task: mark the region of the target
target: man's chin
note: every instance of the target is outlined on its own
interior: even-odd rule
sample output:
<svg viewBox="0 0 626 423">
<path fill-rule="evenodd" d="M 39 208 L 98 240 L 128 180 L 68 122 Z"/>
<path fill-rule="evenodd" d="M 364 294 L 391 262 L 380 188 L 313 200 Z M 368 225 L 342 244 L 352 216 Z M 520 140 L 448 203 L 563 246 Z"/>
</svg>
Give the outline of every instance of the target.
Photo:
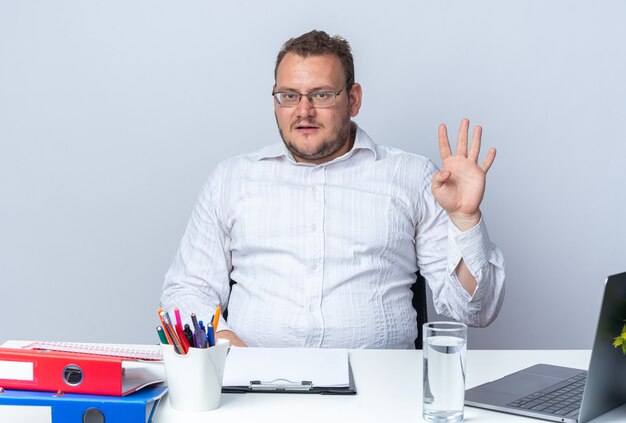
<svg viewBox="0 0 626 423">
<path fill-rule="evenodd" d="M 290 142 L 287 146 L 288 150 L 300 161 L 313 161 L 322 159 L 328 156 L 330 154 L 324 149 L 314 149 L 302 148 Z"/>
<path fill-rule="evenodd" d="M 323 159 L 326 155 L 322 153 L 318 152 L 312 152 L 304 151 L 297 149 L 290 148 L 289 150 L 298 161 L 311 161 Z"/>
<path fill-rule="evenodd" d="M 287 148 L 298 161 L 316 162 L 324 159 L 332 155 L 342 147 L 337 140 L 329 141 L 319 134 L 316 136 L 303 136 L 299 134 L 294 134 L 294 136 L 287 139 L 281 134 L 283 141 Z"/>
</svg>

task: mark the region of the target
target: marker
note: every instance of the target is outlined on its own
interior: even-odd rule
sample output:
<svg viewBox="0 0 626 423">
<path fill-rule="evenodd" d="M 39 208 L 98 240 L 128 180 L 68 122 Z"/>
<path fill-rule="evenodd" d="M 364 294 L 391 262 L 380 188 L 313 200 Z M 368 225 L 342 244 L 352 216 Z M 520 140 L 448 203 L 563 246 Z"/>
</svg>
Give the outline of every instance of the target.
<svg viewBox="0 0 626 423">
<path fill-rule="evenodd" d="M 182 331 L 183 327 L 182 322 L 179 309 L 180 308 L 176 307 L 175 306 L 174 311 L 176 322 L 176 324 Z"/>
<path fill-rule="evenodd" d="M 183 331 L 190 345 L 191 346 L 195 348 L 196 347 L 195 343 L 193 339 L 193 333 L 189 325 L 190 324 L 185 324 L 184 327 Z"/>
<path fill-rule="evenodd" d="M 194 329 L 193 328 L 194 332 L 197 332 L 199 329 L 199 324 L 195 313 L 192 312 L 191 314 L 191 318 Z"/>
<path fill-rule="evenodd" d="M 194 332 L 193 336 L 196 344 L 196 348 L 206 348 L 204 338 L 203 340 L 204 337 L 201 331 L 197 331 L 199 332 Z"/>
<path fill-rule="evenodd" d="M 191 313 L 191 317 L 194 328 L 193 334 L 193 338 L 195 342 L 196 346 L 196 348 L 206 348 L 206 346 L 204 340 L 204 335 L 202 334 L 202 330 L 199 325 L 197 317 L 195 313 Z"/>
<path fill-rule="evenodd" d="M 200 331 L 198 337 L 202 342 L 202 348 L 207 348 L 208 346 L 207 334 L 205 329 L 202 323 L 202 321 L 200 321 Z"/>
<path fill-rule="evenodd" d="M 160 339 L 161 344 L 168 344 L 168 341 L 163 329 L 162 326 L 157 326 L 156 328 L 158 335 Z"/>
</svg>

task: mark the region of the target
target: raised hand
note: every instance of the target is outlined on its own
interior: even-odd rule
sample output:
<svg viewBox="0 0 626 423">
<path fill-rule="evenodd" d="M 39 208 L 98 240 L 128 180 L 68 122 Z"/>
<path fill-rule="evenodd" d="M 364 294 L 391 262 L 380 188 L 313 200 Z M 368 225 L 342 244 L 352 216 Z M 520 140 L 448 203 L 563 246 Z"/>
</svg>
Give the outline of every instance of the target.
<svg viewBox="0 0 626 423">
<path fill-rule="evenodd" d="M 485 193 L 486 174 L 495 159 L 496 153 L 495 147 L 488 150 L 487 156 L 481 165 L 477 165 L 480 151 L 482 129 L 479 125 L 474 128 L 471 145 L 468 150 L 469 119 L 463 119 L 458 133 L 456 154 L 452 155 L 445 124 L 439 125 L 439 147 L 441 159 L 441 171 L 434 174 L 432 182 L 432 191 L 437 201 L 448 214 L 452 222 L 461 230 L 468 230 L 478 223 L 481 215 L 479 207 Z"/>
</svg>

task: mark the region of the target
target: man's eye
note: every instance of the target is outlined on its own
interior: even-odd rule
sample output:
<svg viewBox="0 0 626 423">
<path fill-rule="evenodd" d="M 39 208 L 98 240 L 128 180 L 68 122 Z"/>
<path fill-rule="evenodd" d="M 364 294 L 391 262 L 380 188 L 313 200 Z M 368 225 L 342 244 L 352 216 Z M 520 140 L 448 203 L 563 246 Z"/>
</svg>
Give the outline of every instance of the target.
<svg viewBox="0 0 626 423">
<path fill-rule="evenodd" d="M 295 93 L 282 93 L 282 98 L 286 100 L 295 100 L 299 98 L 299 94 Z"/>
<path fill-rule="evenodd" d="M 312 97 L 316 98 L 320 100 L 324 100 L 329 98 L 330 96 L 331 98 L 332 93 L 326 92 L 317 92 L 312 94 Z"/>
</svg>

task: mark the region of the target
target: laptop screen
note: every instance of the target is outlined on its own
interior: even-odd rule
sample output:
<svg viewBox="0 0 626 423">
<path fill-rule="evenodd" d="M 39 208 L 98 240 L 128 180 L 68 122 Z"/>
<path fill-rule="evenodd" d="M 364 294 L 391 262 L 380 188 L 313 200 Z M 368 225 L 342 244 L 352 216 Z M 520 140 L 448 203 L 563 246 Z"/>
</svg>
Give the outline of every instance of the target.
<svg viewBox="0 0 626 423">
<path fill-rule="evenodd" d="M 621 404 L 626 402 L 626 354 L 620 345 L 614 346 L 616 340 L 622 336 L 622 331 L 626 322 L 626 272 L 610 276 L 607 280 L 595 339 L 584 393 L 579 421 L 587 421 Z"/>
</svg>

